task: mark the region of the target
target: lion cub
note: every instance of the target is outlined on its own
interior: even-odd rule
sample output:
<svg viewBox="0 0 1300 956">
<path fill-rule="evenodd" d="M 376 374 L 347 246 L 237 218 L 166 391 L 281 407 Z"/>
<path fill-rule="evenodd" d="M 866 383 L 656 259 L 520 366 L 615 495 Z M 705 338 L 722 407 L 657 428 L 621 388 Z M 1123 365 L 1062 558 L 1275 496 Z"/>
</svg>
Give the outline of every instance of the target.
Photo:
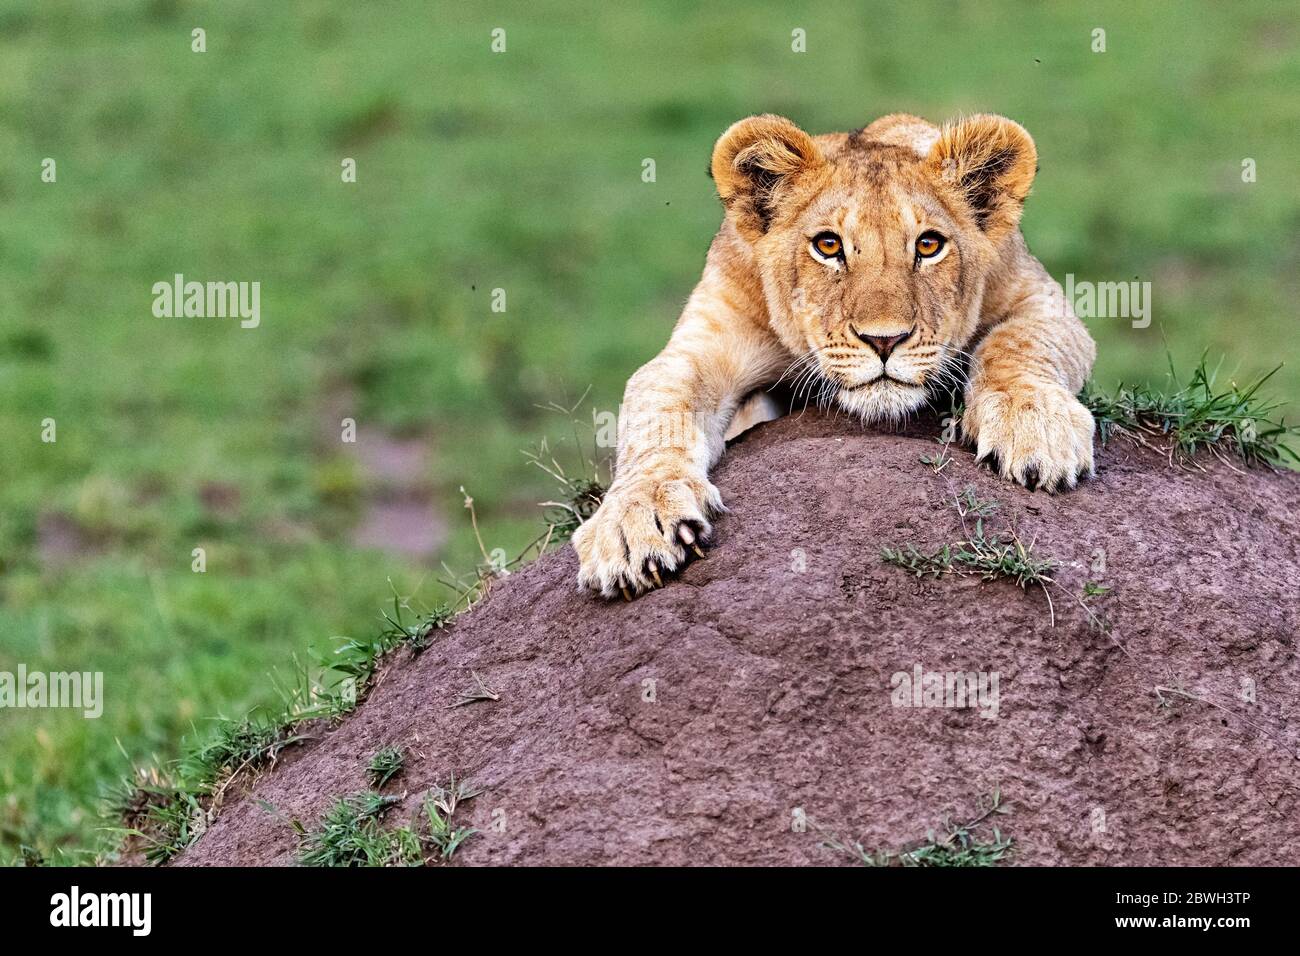
<svg viewBox="0 0 1300 956">
<path fill-rule="evenodd" d="M 665 349 L 629 379 L 622 408 L 616 475 L 598 511 L 572 537 L 580 560 L 579 583 L 609 596 L 657 587 L 710 532 L 709 519 L 724 507 L 707 473 L 720 454 L 729 423 L 746 395 L 785 376 L 868 422 L 898 420 L 925 403 L 929 389 L 966 370 L 962 432 L 981 458 L 994 455 L 1004 478 L 1052 489 L 1070 486 L 1093 469 L 1093 416 L 1076 398 L 1091 369 L 1096 347 L 1054 280 L 1027 250 L 1018 222 L 1036 172 L 1036 147 L 1024 128 L 1001 116 L 977 115 L 939 128 L 914 116 L 889 115 L 856 132 L 810 136 L 786 119 L 768 114 L 740 120 L 720 136 L 710 170 L 726 212 L 702 275 Z"/>
</svg>

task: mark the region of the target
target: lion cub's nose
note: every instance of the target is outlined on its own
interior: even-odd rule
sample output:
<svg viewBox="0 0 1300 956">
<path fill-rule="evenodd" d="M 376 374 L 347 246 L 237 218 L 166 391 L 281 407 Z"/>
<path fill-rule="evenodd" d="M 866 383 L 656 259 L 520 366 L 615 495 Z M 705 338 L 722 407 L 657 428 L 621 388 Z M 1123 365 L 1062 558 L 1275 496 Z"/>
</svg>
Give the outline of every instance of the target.
<svg viewBox="0 0 1300 956">
<path fill-rule="evenodd" d="M 887 361 L 893 350 L 913 334 L 915 327 L 905 332 L 892 335 L 876 335 L 863 333 L 850 326 L 856 336 L 875 350 L 883 363 Z"/>
</svg>

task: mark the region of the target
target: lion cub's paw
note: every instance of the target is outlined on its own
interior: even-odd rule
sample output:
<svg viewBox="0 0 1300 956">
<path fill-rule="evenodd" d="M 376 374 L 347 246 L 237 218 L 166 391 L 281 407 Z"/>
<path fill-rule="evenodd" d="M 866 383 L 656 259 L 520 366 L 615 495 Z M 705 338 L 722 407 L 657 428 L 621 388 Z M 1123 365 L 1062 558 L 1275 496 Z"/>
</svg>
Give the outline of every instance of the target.
<svg viewBox="0 0 1300 956">
<path fill-rule="evenodd" d="M 724 510 L 719 492 L 706 478 L 689 475 L 668 478 L 634 473 L 627 480 L 617 479 L 606 494 L 597 512 L 576 530 L 572 540 L 580 560 L 579 585 L 610 597 L 622 591 L 625 597 L 662 585 L 664 576 L 684 564 L 689 551 L 702 555 L 697 542 L 711 533 L 710 516 Z"/>
<path fill-rule="evenodd" d="M 1048 491 L 1073 487 L 1080 475 L 1092 475 L 1094 470 L 1092 441 L 1095 425 L 1091 412 L 1066 389 L 1056 384 L 1043 384 L 1015 392 L 985 391 L 975 394 L 968 403 L 962 422 L 963 433 L 975 440 L 977 461 L 994 454 L 1001 476 L 1030 487 L 1035 485 Z"/>
</svg>

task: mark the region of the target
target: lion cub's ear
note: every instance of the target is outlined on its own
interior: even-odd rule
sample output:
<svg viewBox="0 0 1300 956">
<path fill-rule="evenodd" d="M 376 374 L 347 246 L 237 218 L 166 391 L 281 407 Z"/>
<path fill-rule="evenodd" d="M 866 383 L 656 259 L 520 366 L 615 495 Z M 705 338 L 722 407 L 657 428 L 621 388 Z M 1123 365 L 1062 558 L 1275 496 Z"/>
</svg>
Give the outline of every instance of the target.
<svg viewBox="0 0 1300 956">
<path fill-rule="evenodd" d="M 946 125 L 927 158 L 932 169 L 942 180 L 958 189 L 972 210 L 979 226 L 993 239 L 999 238 L 1018 224 L 1024 200 L 1030 191 L 1037 168 L 1036 148 L 1028 132 L 1018 124 L 1002 116 L 980 114 Z"/>
<path fill-rule="evenodd" d="M 722 201 L 744 236 L 752 240 L 766 232 L 770 224 L 781 185 L 792 175 L 820 163 L 823 159 L 812 138 L 789 120 L 775 115 L 759 115 L 740 120 L 723 133 L 715 146 L 711 163 L 711 173 Z"/>
</svg>

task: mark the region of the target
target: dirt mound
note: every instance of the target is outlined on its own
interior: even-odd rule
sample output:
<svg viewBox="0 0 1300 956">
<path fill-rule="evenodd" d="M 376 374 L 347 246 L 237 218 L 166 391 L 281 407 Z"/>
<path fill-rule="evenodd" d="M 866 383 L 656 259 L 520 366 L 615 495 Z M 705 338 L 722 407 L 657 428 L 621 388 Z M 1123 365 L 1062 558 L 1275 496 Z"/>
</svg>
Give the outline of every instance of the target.
<svg viewBox="0 0 1300 956">
<path fill-rule="evenodd" d="M 677 581 L 630 604 L 577 594 L 575 557 L 567 547 L 514 574 L 419 657 L 396 652 L 359 710 L 264 773 L 177 862 L 184 864 L 288 864 L 298 848 L 285 816 L 313 824 L 334 798 L 366 788 L 366 761 L 387 743 L 409 747 L 408 767 L 386 790 L 410 794 L 388 821 L 409 821 L 424 789 L 466 774 L 485 790 L 460 812 L 480 830 L 454 857 L 462 864 L 828 864 L 851 859 L 823 845 L 829 832 L 872 851 L 914 850 L 946 818 L 969 820 L 996 790 L 1007 812 L 994 818 L 1019 864 L 1300 864 L 1300 729 L 1296 716 L 1300 672 L 1293 644 L 1300 629 L 1300 475 L 1241 472 L 1210 458 L 1183 469 L 1119 438 L 1101 454 L 1097 479 L 1056 498 L 1004 484 L 959 448 L 937 473 L 933 425 L 890 435 L 810 414 L 760 426 L 729 449 L 715 477 L 732 511 L 719 522 L 708 559 L 691 564 Z M 907 561 L 978 534 L 976 499 L 1000 504 L 982 523 L 985 537 L 1057 562 L 1047 586 L 956 573 L 920 578 L 882 560 L 882 547 L 898 547 Z M 929 675 L 972 674 L 973 702 L 933 695 Z M 477 674 L 500 699 L 454 707 Z M 988 819 L 973 831 L 985 843 L 994 840 Z M 1088 582 L 1110 588 L 1083 598 Z"/>
</svg>

